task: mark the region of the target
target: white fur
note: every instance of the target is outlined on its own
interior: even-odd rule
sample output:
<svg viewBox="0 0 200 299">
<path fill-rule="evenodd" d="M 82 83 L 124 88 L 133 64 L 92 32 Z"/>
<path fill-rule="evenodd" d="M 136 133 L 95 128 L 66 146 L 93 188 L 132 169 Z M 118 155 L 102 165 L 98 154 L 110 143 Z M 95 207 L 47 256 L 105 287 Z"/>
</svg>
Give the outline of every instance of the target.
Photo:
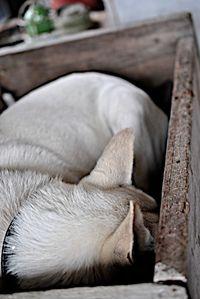
<svg viewBox="0 0 200 299">
<path fill-rule="evenodd" d="M 6 142 L 5 140 L 22 144 L 23 143 L 38 146 L 36 154 L 29 163 L 35 165 L 35 156 L 40 154 L 43 161 L 43 156 L 42 151 L 45 150 L 58 156 L 66 167 L 61 174 L 67 178 L 76 177 L 75 181 L 79 180 L 82 176 L 86 174 L 94 167 L 95 163 L 112 136 L 124 128 L 133 128 L 135 137 L 135 154 L 136 158 L 135 177 L 136 185 L 146 191 L 148 190 L 152 175 L 160 170 L 165 144 L 167 125 L 167 119 L 163 112 L 153 103 L 146 93 L 126 81 L 116 77 L 95 73 L 86 73 L 82 74 L 74 74 L 64 77 L 34 91 L 26 96 L 18 103 L 3 113 L 0 119 L 0 141 Z M 49 172 L 49 167 L 54 168 L 51 166 L 44 165 L 41 169 L 45 172 Z M 60 174 L 57 169 L 61 163 L 56 163 L 54 174 Z M 50 156 L 48 160 L 55 164 L 55 160 Z M 20 156 L 18 165 L 23 163 Z M 15 158 L 20 154 L 14 153 Z M 4 161 L 2 166 L 7 167 Z M 26 168 L 26 162 L 23 168 Z M 52 168 L 50 172 L 52 175 Z"/>
<path fill-rule="evenodd" d="M 116 263 L 127 264 L 127 254 L 135 241 L 132 229 L 137 236 L 142 250 L 144 250 L 151 237 L 149 230 L 155 235 L 157 219 L 154 211 L 156 207 L 155 201 L 143 192 L 130 185 L 133 160 L 133 139 L 132 130 L 119 131 L 125 128 L 133 128 L 135 137 L 134 152 L 136 157 L 135 178 L 136 184 L 144 190 L 148 191 L 151 178 L 160 171 L 163 157 L 167 127 L 167 119 L 163 112 L 157 108 L 145 93 L 131 84 L 119 78 L 97 73 L 71 74 L 30 93 L 0 116 L 0 165 L 1 169 L 0 192 L 0 241 L 1 246 L 5 232 L 14 216 L 20 211 L 16 219 L 14 229 L 15 235 L 10 237 L 6 251 L 15 255 L 7 261 L 10 273 L 18 275 L 20 288 L 29 288 L 48 287 L 52 285 L 86 284 L 109 279 L 111 266 Z M 98 159 L 98 163 L 91 174 L 84 178 L 93 168 Z M 133 229 L 133 219 L 135 224 Z"/>
</svg>

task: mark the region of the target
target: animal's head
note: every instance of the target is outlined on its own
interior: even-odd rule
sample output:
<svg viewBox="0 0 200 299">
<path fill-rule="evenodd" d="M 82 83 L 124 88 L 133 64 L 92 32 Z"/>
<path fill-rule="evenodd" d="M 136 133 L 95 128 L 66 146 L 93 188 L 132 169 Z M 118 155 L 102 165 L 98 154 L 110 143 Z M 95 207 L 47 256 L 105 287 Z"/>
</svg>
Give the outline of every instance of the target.
<svg viewBox="0 0 200 299">
<path fill-rule="evenodd" d="M 152 237 L 155 233 L 157 224 L 156 205 L 152 198 L 131 185 L 133 162 L 133 135 L 131 129 L 125 129 L 113 137 L 101 156 L 92 172 L 77 185 L 66 184 L 56 179 L 51 180 L 46 184 L 41 186 L 29 196 L 12 222 L 4 242 L 2 271 L 5 279 L 11 276 L 15 278 L 19 287 L 24 289 L 35 288 L 44 288 L 54 286 L 65 286 L 70 285 L 104 283 L 111 279 L 114 267 L 131 265 L 135 263 L 134 251 L 136 247 L 141 252 L 148 250 L 152 245 Z"/>
</svg>

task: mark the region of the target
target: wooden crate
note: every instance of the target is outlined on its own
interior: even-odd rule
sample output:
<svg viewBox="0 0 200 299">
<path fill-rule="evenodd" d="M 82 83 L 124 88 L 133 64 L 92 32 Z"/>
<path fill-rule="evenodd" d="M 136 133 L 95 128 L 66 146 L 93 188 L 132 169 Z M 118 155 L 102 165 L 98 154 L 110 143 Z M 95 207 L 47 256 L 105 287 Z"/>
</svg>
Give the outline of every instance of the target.
<svg viewBox="0 0 200 299">
<path fill-rule="evenodd" d="M 87 33 L 48 42 L 47 44 L 39 43 L 26 46 L 20 45 L 10 49 L 4 49 L 0 51 L 0 85 L 14 93 L 18 99 L 31 90 L 43 84 L 70 72 L 79 71 L 95 70 L 118 75 L 140 84 L 150 91 L 154 91 L 166 81 L 174 82 L 172 96 L 168 97 L 167 108 L 171 102 L 169 130 L 162 193 L 162 197 L 160 213 L 159 235 L 156 247 L 156 258 L 154 279 L 153 283 L 133 285 L 86 288 L 78 288 L 63 290 L 51 290 L 44 292 L 17 293 L 10 296 L 5 295 L 4 299 L 9 298 L 98 298 L 187 298 L 187 289 L 193 299 L 200 299 L 200 286 L 199 282 L 200 264 L 200 186 L 200 163 L 198 157 L 200 145 L 200 116 L 199 62 L 192 21 L 190 14 L 181 14 L 141 24 L 131 27 L 93 31 Z M 156 98 L 157 104 L 164 107 L 164 97 Z"/>
</svg>

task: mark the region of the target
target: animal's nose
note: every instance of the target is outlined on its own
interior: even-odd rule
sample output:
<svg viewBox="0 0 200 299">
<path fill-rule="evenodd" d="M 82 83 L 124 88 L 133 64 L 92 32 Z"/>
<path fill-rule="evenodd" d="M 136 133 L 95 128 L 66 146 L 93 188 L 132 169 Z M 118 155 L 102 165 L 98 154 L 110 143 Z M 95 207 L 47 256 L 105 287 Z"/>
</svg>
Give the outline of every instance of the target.
<svg viewBox="0 0 200 299">
<path fill-rule="evenodd" d="M 155 245 L 154 238 L 150 235 L 149 239 L 146 246 L 146 250 L 145 251 L 151 252 L 149 251 L 154 251 Z"/>
<path fill-rule="evenodd" d="M 14 227 L 16 219 L 19 214 L 18 212 L 17 216 L 14 217 L 9 226 L 6 232 L 4 240 L 2 246 L 1 258 L 1 262 L 2 282 L 3 292 L 13 292 L 17 287 L 17 278 L 16 276 L 11 274 L 8 266 L 9 264 L 9 260 L 15 253 L 15 246 L 9 247 L 9 253 L 8 250 L 7 250 L 9 242 L 9 238 L 14 235 Z"/>
</svg>

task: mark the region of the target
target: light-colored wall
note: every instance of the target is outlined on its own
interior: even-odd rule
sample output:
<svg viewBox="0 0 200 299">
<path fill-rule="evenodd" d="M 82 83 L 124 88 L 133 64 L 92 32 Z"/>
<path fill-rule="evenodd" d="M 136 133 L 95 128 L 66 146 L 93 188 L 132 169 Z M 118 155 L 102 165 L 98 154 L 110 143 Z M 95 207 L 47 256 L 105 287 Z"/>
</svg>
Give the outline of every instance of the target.
<svg viewBox="0 0 200 299">
<path fill-rule="evenodd" d="M 167 15 L 174 13 L 183 12 L 191 12 L 193 16 L 195 27 L 197 34 L 199 44 L 200 46 L 200 0 L 105 0 L 111 16 L 112 25 L 115 26 L 115 25 L 132 23 L 156 17 Z"/>
</svg>

